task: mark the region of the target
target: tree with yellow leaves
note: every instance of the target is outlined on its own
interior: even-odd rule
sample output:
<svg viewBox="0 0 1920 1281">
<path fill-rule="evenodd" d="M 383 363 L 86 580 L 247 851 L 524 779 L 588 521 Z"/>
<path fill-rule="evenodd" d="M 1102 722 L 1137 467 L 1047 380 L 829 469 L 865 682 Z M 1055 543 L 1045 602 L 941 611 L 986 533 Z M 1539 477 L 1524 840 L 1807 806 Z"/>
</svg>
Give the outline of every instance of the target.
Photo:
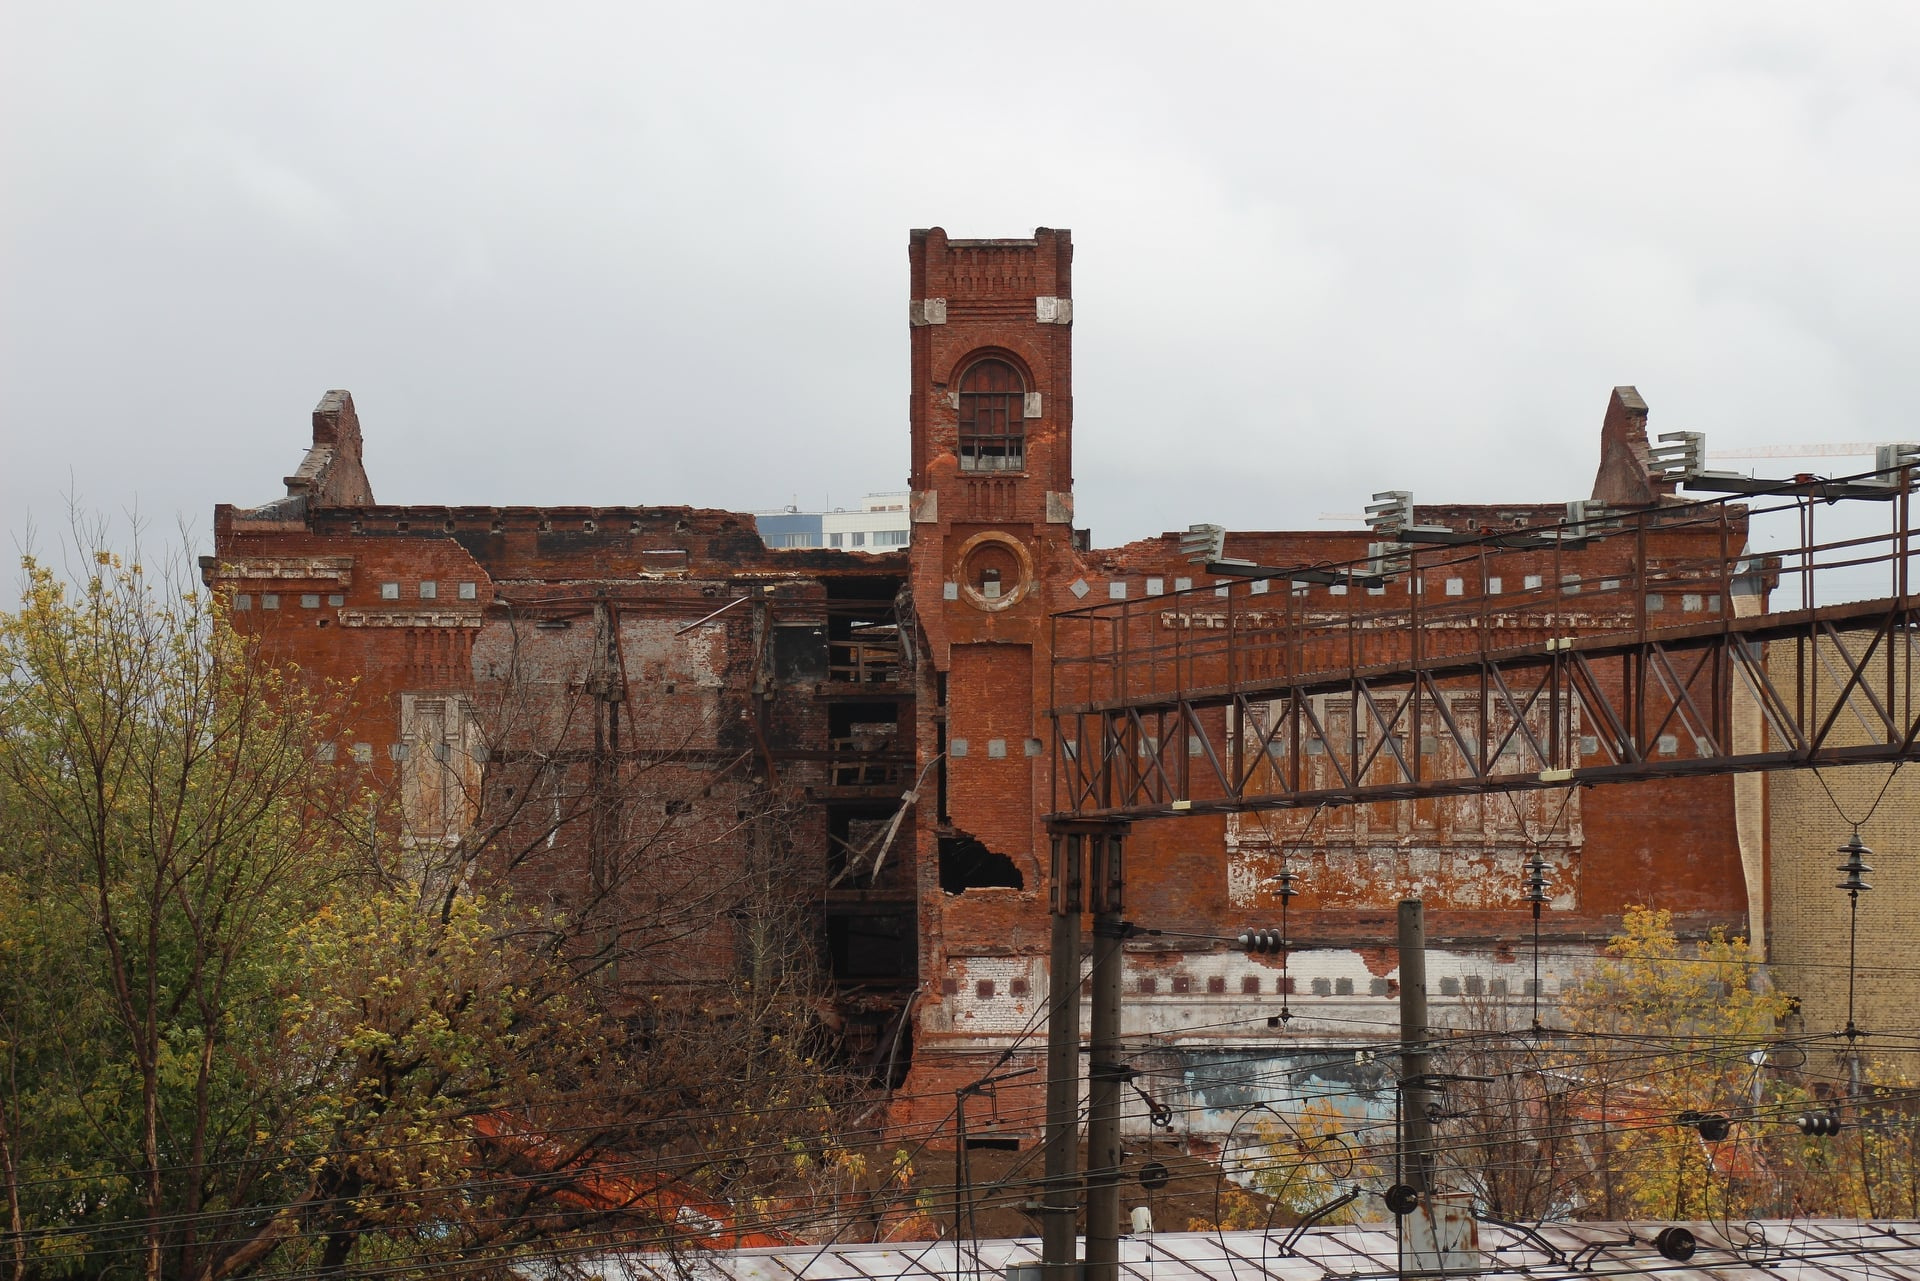
<svg viewBox="0 0 1920 1281">
<path fill-rule="evenodd" d="M 1754 1055 L 1776 1040 L 1790 1000 L 1772 988 L 1746 942 L 1717 927 L 1690 948 L 1677 940 L 1670 911 L 1631 907 L 1600 964 L 1565 996 L 1562 1009 L 1573 1036 L 1562 1072 L 1567 1083 L 1561 1128 L 1582 1142 L 1562 1142 L 1569 1168 L 1584 1154 L 1578 1197 L 1583 1211 L 1597 1218 L 1689 1219 L 1767 1212 L 1777 1185 L 1769 1171 L 1781 1154 L 1783 1108 L 1801 1099 L 1797 1087 L 1764 1070 Z"/>
</svg>

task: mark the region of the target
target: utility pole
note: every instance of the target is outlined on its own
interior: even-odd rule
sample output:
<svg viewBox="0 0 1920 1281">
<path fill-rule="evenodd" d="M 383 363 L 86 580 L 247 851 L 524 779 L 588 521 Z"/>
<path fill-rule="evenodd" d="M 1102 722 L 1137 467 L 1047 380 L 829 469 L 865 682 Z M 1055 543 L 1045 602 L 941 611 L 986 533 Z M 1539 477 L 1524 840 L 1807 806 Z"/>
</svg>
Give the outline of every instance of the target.
<svg viewBox="0 0 1920 1281">
<path fill-rule="evenodd" d="M 1044 1181 L 1041 1200 L 1043 1281 L 1070 1281 L 1077 1263 L 1077 1174 L 1080 1019 L 1079 975 L 1081 914 L 1083 909 L 1084 835 L 1077 830 L 1051 831 L 1051 950 L 1048 989 L 1047 1070 L 1045 1096 Z"/>
<path fill-rule="evenodd" d="M 1091 906 L 1093 913 L 1092 1020 L 1089 1050 L 1089 1099 L 1085 1281 L 1119 1281 L 1119 1187 L 1121 1168 L 1120 1118 L 1123 1086 L 1131 1072 L 1121 1061 L 1120 1024 L 1124 926 L 1122 912 L 1124 824 L 1107 824 L 1090 838 L 1092 846 L 1089 873 Z"/>
<path fill-rule="evenodd" d="M 1092 1025 L 1088 1056 L 1089 1093 L 1085 1281 L 1118 1281 L 1121 1092 L 1130 1072 L 1119 1060 L 1123 926 L 1123 847 L 1128 824 L 1103 821 L 1065 821 L 1050 827 L 1052 862 L 1052 945 L 1050 974 L 1042 1244 L 1043 1281 L 1078 1281 L 1082 1274 L 1075 1223 L 1078 1200 L 1077 1163 L 1080 1071 L 1079 975 L 1081 913 L 1084 907 L 1093 911 Z"/>
<path fill-rule="evenodd" d="M 1433 1156 L 1432 1133 L 1428 1110 L 1432 1096 L 1429 1069 L 1424 914 L 1421 900 L 1402 901 L 1398 908 L 1398 934 L 1400 1038 L 1402 1049 L 1401 1089 L 1402 1093 L 1401 1179 L 1425 1199 L 1432 1188 Z"/>
</svg>

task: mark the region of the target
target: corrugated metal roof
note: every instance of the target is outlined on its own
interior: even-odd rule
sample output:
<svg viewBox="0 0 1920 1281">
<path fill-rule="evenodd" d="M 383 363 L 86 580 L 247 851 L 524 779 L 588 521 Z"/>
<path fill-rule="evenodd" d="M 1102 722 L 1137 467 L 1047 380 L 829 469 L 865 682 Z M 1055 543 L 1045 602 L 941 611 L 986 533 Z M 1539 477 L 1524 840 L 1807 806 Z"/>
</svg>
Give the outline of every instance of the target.
<svg viewBox="0 0 1920 1281">
<path fill-rule="evenodd" d="M 1549 1279 L 1657 1275 L 1669 1281 L 1767 1277 L 1781 1281 L 1920 1281 L 1920 1220 L 1801 1220 L 1719 1224 L 1683 1223 L 1697 1238 L 1697 1253 L 1684 1264 L 1660 1256 L 1652 1239 L 1667 1224 L 1589 1223 L 1542 1225 L 1531 1235 L 1488 1223 L 1479 1226 L 1484 1275 Z M 629 1278 L 711 1281 L 1000 1281 L 1008 1266 L 1039 1263 L 1038 1238 L 987 1241 L 805 1246 L 693 1254 L 612 1253 L 571 1261 L 568 1273 L 621 1281 Z M 1390 1226 L 1365 1226 L 1308 1230 L 1285 1252 L 1287 1232 L 1167 1233 L 1122 1238 L 1121 1281 L 1328 1281 L 1396 1276 L 1398 1240 Z"/>
</svg>

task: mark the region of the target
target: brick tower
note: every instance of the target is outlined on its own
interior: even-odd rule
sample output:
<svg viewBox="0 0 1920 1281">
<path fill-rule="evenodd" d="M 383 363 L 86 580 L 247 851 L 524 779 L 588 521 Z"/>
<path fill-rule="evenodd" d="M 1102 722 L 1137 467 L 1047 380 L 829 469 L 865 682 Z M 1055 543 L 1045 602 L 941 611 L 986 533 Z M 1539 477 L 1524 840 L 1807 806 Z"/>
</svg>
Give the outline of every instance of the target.
<svg viewBox="0 0 1920 1281">
<path fill-rule="evenodd" d="M 916 614 L 930 650 L 923 661 L 919 751 L 937 773 L 919 805 L 923 971 L 947 997 L 998 987 L 996 1007 L 1023 1024 L 1044 988 L 1048 929 L 1042 815 L 1049 808 L 1046 740 L 1047 616 L 1077 572 L 1072 529 L 1071 239 L 1068 231 L 1040 228 L 1028 239 L 960 240 L 937 228 L 913 231 L 910 244 L 912 580 Z M 971 1071 L 958 1039 L 975 1052 L 995 1035 L 973 1015 L 956 1023 L 951 1000 L 924 1012 L 919 1050 L 938 1050 L 943 1033 L 955 1035 L 953 1059 L 936 1053 L 919 1071 L 924 1078 Z"/>
</svg>

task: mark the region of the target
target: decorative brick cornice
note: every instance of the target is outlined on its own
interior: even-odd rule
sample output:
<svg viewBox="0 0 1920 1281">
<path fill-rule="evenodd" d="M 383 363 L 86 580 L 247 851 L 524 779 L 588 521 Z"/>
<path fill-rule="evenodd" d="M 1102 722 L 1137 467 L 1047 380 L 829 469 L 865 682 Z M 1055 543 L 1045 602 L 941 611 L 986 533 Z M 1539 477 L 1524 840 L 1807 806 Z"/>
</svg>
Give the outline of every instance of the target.
<svg viewBox="0 0 1920 1281">
<path fill-rule="evenodd" d="M 473 611 L 452 612 L 409 610 L 375 610 L 345 609 L 339 615 L 341 625 L 349 627 L 396 628 L 478 628 L 481 624 L 481 614 Z"/>
<path fill-rule="evenodd" d="M 330 582 L 342 587 L 350 586 L 352 580 L 353 558 L 346 556 L 322 556 L 318 557 L 253 557 L 222 560 L 217 564 L 216 579 L 230 581 L 273 581 Z"/>
</svg>

